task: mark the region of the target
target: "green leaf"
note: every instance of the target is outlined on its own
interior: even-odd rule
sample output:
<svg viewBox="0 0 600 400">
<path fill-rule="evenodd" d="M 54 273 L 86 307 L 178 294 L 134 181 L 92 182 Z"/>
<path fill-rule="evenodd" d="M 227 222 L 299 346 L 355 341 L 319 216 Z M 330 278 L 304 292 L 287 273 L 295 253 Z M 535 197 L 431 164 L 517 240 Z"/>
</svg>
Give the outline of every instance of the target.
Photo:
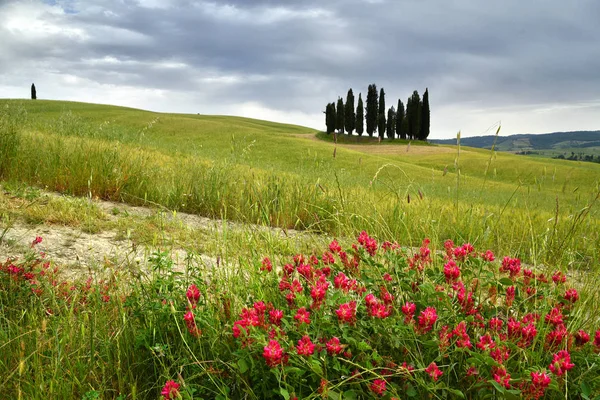
<svg viewBox="0 0 600 400">
<path fill-rule="evenodd" d="M 512 280 L 506 277 L 501 279 L 500 278 L 499 283 L 500 283 L 505 286 L 512 286 L 514 284 Z"/>
<path fill-rule="evenodd" d="M 289 400 L 290 396 L 288 391 L 286 389 L 282 388 L 280 388 L 279 392 L 283 397 L 285 400 Z"/>
<path fill-rule="evenodd" d="M 342 396 L 340 393 L 329 390 L 328 393 L 328 397 L 333 400 L 342 400 Z"/>
<path fill-rule="evenodd" d="M 499 393 L 504 394 L 506 390 L 503 386 L 502 386 L 496 381 L 492 379 L 487 381 L 490 383 L 494 386 L 494 387 Z"/>
<path fill-rule="evenodd" d="M 357 346 L 359 351 L 367 351 L 372 349 L 370 345 L 369 345 L 364 341 L 360 341 Z"/>
<path fill-rule="evenodd" d="M 589 399 L 589 397 L 591 393 L 591 389 L 589 385 L 585 382 L 581 382 L 581 386 L 580 384 L 581 390 L 581 394 L 584 399 Z"/>
<path fill-rule="evenodd" d="M 411 383 L 408 383 L 408 387 L 406 391 L 406 393 L 408 397 L 414 397 L 418 395 L 417 391 Z"/>
<path fill-rule="evenodd" d="M 244 373 L 248 371 L 249 367 L 247 363 L 244 359 L 239 359 L 237 362 L 238 368 L 239 366 L 240 373 L 244 374 Z"/>
<path fill-rule="evenodd" d="M 346 400 L 353 400 L 357 399 L 357 395 L 355 391 L 353 390 L 348 390 L 343 393 L 343 399 Z"/>
<path fill-rule="evenodd" d="M 465 398 L 464 393 L 463 395 L 462 391 L 455 389 L 447 388 L 447 391 L 460 398 Z"/>
<path fill-rule="evenodd" d="M 320 376 L 324 375 L 323 374 L 323 370 L 319 361 L 317 360 L 313 360 L 311 364 L 311 367 L 312 371 Z"/>
</svg>

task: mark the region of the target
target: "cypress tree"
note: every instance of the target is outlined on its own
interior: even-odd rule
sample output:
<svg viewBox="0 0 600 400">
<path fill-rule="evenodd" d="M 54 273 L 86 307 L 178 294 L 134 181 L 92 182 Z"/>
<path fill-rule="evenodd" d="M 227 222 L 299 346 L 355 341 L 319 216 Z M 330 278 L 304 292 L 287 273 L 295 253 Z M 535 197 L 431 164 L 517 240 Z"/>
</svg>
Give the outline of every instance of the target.
<svg viewBox="0 0 600 400">
<path fill-rule="evenodd" d="M 410 115 L 409 126 L 409 130 L 411 139 L 420 139 L 420 127 L 421 111 L 420 113 L 421 103 L 419 93 L 415 90 L 412 95 L 410 101 L 410 112 L 406 112 Z"/>
<path fill-rule="evenodd" d="M 340 97 L 337 102 L 336 113 L 336 129 L 341 133 L 343 133 L 344 129 L 344 106 L 343 99 Z"/>
<path fill-rule="evenodd" d="M 31 89 L 31 99 L 35 100 L 36 99 L 37 99 L 36 89 L 34 84 L 32 82 Z"/>
<path fill-rule="evenodd" d="M 327 134 L 334 132 L 335 128 L 336 120 L 335 103 L 329 103 L 326 108 L 326 118 Z"/>
<path fill-rule="evenodd" d="M 393 106 L 388 110 L 387 119 L 387 125 L 386 129 L 387 131 L 387 135 L 389 139 L 394 139 L 395 135 L 396 113 L 396 112 Z"/>
<path fill-rule="evenodd" d="M 430 131 L 430 114 L 428 89 L 426 89 L 423 95 L 421 113 L 421 118 L 420 131 L 421 129 L 420 138 L 421 140 L 425 140 L 428 138 Z"/>
<path fill-rule="evenodd" d="M 368 88 L 366 103 L 366 126 L 367 134 L 371 137 L 373 136 L 373 132 L 376 130 L 378 110 L 378 99 L 377 88 L 375 84 L 371 84 Z"/>
<path fill-rule="evenodd" d="M 361 136 L 364 131 L 364 113 L 363 102 L 361 97 L 361 93 L 359 93 L 358 104 L 357 103 L 356 116 L 356 131 L 359 136 Z"/>
<path fill-rule="evenodd" d="M 385 114 L 386 110 L 385 105 L 385 93 L 383 88 L 381 88 L 379 98 L 378 120 L 377 121 L 379 136 L 382 140 L 385 136 L 386 124 L 386 118 Z"/>
<path fill-rule="evenodd" d="M 348 91 L 347 96 L 345 108 L 345 129 L 348 134 L 351 135 L 355 128 L 356 124 L 356 118 L 354 106 L 354 96 L 351 87 Z"/>
<path fill-rule="evenodd" d="M 406 131 L 403 131 L 404 119 L 405 114 L 404 105 L 400 99 L 398 101 L 398 106 L 396 112 L 396 123 L 395 127 L 396 135 L 400 138 L 402 139 L 406 139 Z"/>
</svg>

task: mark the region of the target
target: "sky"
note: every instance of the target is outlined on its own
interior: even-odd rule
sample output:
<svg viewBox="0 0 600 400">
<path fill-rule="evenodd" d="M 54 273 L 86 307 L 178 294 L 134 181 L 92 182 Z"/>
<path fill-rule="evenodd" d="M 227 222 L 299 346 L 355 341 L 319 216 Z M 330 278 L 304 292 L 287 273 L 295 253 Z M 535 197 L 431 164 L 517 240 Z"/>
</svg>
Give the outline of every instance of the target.
<svg viewBox="0 0 600 400">
<path fill-rule="evenodd" d="M 428 87 L 431 111 L 431 138 L 452 138 L 460 131 L 463 137 L 491 134 L 501 125 L 501 135 L 579 130 L 600 130 L 600 2 L 596 0 L 513 0 L 491 1 L 461 0 L 242 0 L 220 1 L 182 0 L 0 0 L 0 98 L 27 98 L 34 82 L 40 99 L 68 100 L 121 105 L 163 112 L 238 115 L 325 129 L 324 107 L 352 88 L 357 100 L 360 92 L 365 99 L 369 83 L 385 89 L 387 107 L 406 101 L 415 89 L 422 93 Z"/>
</svg>

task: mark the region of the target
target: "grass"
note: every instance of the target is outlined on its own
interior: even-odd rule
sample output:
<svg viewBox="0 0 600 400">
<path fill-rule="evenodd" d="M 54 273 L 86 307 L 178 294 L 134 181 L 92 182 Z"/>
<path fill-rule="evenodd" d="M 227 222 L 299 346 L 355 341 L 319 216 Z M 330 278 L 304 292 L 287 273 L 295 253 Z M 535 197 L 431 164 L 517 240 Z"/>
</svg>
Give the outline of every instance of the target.
<svg viewBox="0 0 600 400">
<path fill-rule="evenodd" d="M 502 154 L 478 149 L 431 145 L 397 140 L 378 142 L 341 136 L 335 144 L 328 135 L 306 128 L 236 117 L 164 114 L 119 107 L 70 102 L 1 100 L 0 105 L 0 179 L 0 234 L 14 223 L 70 227 L 91 233 L 110 231 L 128 244 L 157 248 L 141 272 L 136 263 L 104 263 L 90 286 L 78 280 L 55 285 L 48 279 L 43 296 L 31 296 L 31 288 L 6 278 L 0 298 L 0 386 L 15 398 L 156 398 L 164 381 L 182 375 L 178 382 L 213 379 L 212 392 L 197 394 L 196 398 L 230 398 L 222 373 L 239 374 L 238 386 L 249 382 L 232 356 L 236 350 L 229 330 L 241 307 L 259 298 L 276 300 L 277 291 L 257 272 L 264 255 L 280 266 L 296 253 L 320 256 L 331 238 L 336 236 L 347 249 L 358 232 L 365 230 L 382 240 L 393 239 L 408 247 L 418 247 L 424 238 L 431 238 L 434 254 L 446 239 L 473 243 L 479 250 L 490 249 L 500 256 L 520 257 L 538 271 L 547 273 L 559 269 L 573 276 L 583 299 L 575 321 L 590 330 L 598 326 L 596 315 L 600 228 L 599 215 L 600 165 Z M 207 313 L 200 322 L 207 335 L 196 343 L 184 335 L 182 293 L 191 281 L 201 284 Z M 124 207 L 100 208 L 95 198 L 153 207 L 151 212 L 140 217 Z M 190 255 L 183 270 L 175 270 L 165 251 L 185 249 Z M 233 222 L 191 224 L 176 216 L 182 212 Z M 42 264 L 37 253 L 28 252 L 18 261 L 37 270 Z M 229 388 L 252 398 L 261 397 L 249 387 Z M 211 255 L 215 263 L 204 263 L 197 254 Z M 47 189 L 68 196 L 47 195 Z"/>
</svg>

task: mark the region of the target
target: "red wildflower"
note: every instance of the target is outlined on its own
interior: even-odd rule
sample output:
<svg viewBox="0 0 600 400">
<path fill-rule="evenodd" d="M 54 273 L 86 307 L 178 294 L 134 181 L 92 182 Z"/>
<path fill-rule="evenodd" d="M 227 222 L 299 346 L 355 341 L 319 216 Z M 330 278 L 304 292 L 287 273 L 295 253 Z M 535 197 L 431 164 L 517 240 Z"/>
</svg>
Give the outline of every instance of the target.
<svg viewBox="0 0 600 400">
<path fill-rule="evenodd" d="M 284 315 L 282 310 L 274 309 L 269 311 L 269 321 L 273 324 L 279 326 Z"/>
<path fill-rule="evenodd" d="M 262 264 L 260 268 L 260 271 L 264 271 L 271 272 L 272 270 L 272 264 L 269 258 L 267 257 L 266 257 L 262 260 Z"/>
<path fill-rule="evenodd" d="M 387 382 L 385 380 L 381 379 L 376 379 L 370 384 L 370 389 L 375 395 L 379 396 L 383 396 L 383 394 L 387 391 L 386 386 Z"/>
<path fill-rule="evenodd" d="M 431 331 L 437 319 L 437 313 L 435 307 L 428 307 L 422 311 L 418 318 L 419 330 L 424 333 Z"/>
<path fill-rule="evenodd" d="M 313 274 L 313 269 L 311 265 L 309 264 L 300 264 L 297 268 L 298 273 L 308 280 L 312 280 Z"/>
<path fill-rule="evenodd" d="M 32 248 L 36 245 L 42 242 L 43 238 L 39 236 L 35 236 L 37 237 L 32 241 L 31 246 Z"/>
<path fill-rule="evenodd" d="M 512 304 L 515 298 L 515 288 L 514 286 L 510 286 L 506 288 L 506 298 L 505 302 L 508 307 L 512 306 Z"/>
<path fill-rule="evenodd" d="M 292 264 L 288 264 L 290 263 L 286 264 L 283 267 L 284 274 L 287 276 L 291 275 L 294 271 L 295 270 L 295 266 Z"/>
<path fill-rule="evenodd" d="M 296 315 L 293 317 L 298 321 L 299 325 L 301 323 L 310 324 L 310 315 L 309 311 L 305 310 L 307 309 L 303 307 L 299 309 L 298 308 Z"/>
<path fill-rule="evenodd" d="M 457 265 L 453 260 L 450 260 L 449 262 L 444 265 L 444 272 L 446 279 L 446 283 L 451 283 L 455 281 L 459 278 L 460 274 L 460 269 Z"/>
<path fill-rule="evenodd" d="M 502 367 L 496 367 L 492 368 L 492 373 L 494 380 L 500 384 L 501 385 L 508 389 L 510 388 L 510 375 L 505 368 L 506 367 L 500 366 Z"/>
<path fill-rule="evenodd" d="M 356 305 L 357 307 L 356 301 L 352 301 L 348 303 L 341 304 L 336 312 L 339 321 L 343 323 L 354 323 L 356 319 Z"/>
<path fill-rule="evenodd" d="M 494 330 L 495 331 L 500 331 L 503 325 L 503 321 L 500 319 L 496 317 L 494 317 L 490 319 L 489 324 L 490 329 Z"/>
<path fill-rule="evenodd" d="M 168 380 L 165 384 L 161 392 L 162 397 L 163 396 L 164 400 L 168 400 L 175 399 L 179 394 L 179 389 L 180 385 L 174 381 L 172 380 Z"/>
<path fill-rule="evenodd" d="M 505 346 L 500 347 L 502 348 L 498 347 L 496 348 L 490 352 L 490 356 L 497 362 L 501 364 L 509 359 L 510 355 L 510 350 Z"/>
<path fill-rule="evenodd" d="M 534 339 L 537 334 L 537 330 L 534 324 L 532 323 L 527 324 L 529 325 L 524 326 L 521 330 L 521 334 L 522 340 L 518 343 L 522 347 L 530 346 Z"/>
<path fill-rule="evenodd" d="M 565 283 L 566 281 L 566 276 L 562 273 L 563 272 L 557 271 L 552 275 L 552 278 L 553 282 L 557 285 L 561 283 Z"/>
<path fill-rule="evenodd" d="M 376 240 L 370 237 L 366 232 L 367 231 L 362 231 L 358 237 L 358 243 L 363 246 L 370 256 L 375 256 L 377 249 L 378 246 Z"/>
<path fill-rule="evenodd" d="M 544 396 L 545 391 L 551 382 L 551 378 L 544 372 L 531 372 L 530 376 L 532 381 L 526 393 L 529 398 L 537 400 Z"/>
<path fill-rule="evenodd" d="M 325 298 L 329 284 L 329 283 L 323 275 L 320 278 L 312 288 L 311 291 L 311 296 L 313 300 L 312 308 L 319 308 L 322 302 Z"/>
<path fill-rule="evenodd" d="M 461 321 L 451 333 L 458 338 L 456 342 L 456 346 L 460 348 L 471 348 L 472 346 L 469 335 L 468 335 L 465 321 Z"/>
<path fill-rule="evenodd" d="M 343 289 L 341 290 L 348 291 L 349 289 L 349 280 L 347 276 L 342 272 L 338 272 L 340 273 L 334 278 L 334 287 L 338 289 Z"/>
<path fill-rule="evenodd" d="M 333 254 L 329 252 L 325 252 L 322 257 L 322 261 L 324 265 L 327 265 L 335 263 L 335 259 Z"/>
<path fill-rule="evenodd" d="M 579 295 L 576 289 L 572 288 L 567 290 L 566 291 L 564 297 L 566 301 L 568 301 L 572 303 L 574 303 L 579 299 Z"/>
<path fill-rule="evenodd" d="M 184 320 L 187 328 L 189 332 L 192 336 L 198 336 L 201 334 L 201 330 L 197 327 L 194 315 L 191 310 L 184 315 Z"/>
<path fill-rule="evenodd" d="M 303 287 L 300 281 L 296 279 L 294 279 L 291 284 L 290 287 L 290 291 L 291 289 L 294 293 L 295 292 L 299 293 L 303 291 Z"/>
<path fill-rule="evenodd" d="M 589 342 L 590 338 L 590 335 L 583 330 L 579 330 L 574 336 L 575 336 L 575 340 L 576 344 L 580 346 L 584 345 Z"/>
<path fill-rule="evenodd" d="M 279 364 L 283 363 L 283 350 L 280 345 L 278 341 L 273 339 L 269 341 L 268 346 L 264 346 L 263 356 L 266 362 L 269 367 L 273 367 Z"/>
<path fill-rule="evenodd" d="M 200 292 L 198 288 L 195 284 L 193 284 L 188 287 L 186 294 L 186 296 L 189 302 L 194 306 L 196 305 L 200 297 Z"/>
<path fill-rule="evenodd" d="M 393 280 L 392 276 L 388 273 L 384 273 L 383 277 L 382 275 L 383 280 L 390 282 Z"/>
<path fill-rule="evenodd" d="M 492 251 L 491 250 L 487 250 L 483 255 L 482 253 L 482 259 L 485 261 L 491 262 L 495 260 L 495 257 Z"/>
<path fill-rule="evenodd" d="M 326 342 L 326 347 L 327 351 L 330 356 L 337 355 L 341 354 L 343 352 L 344 346 L 340 344 L 340 340 L 336 337 L 332 337 L 329 341 Z"/>
<path fill-rule="evenodd" d="M 594 345 L 595 346 L 600 348 L 600 330 L 599 330 L 595 332 Z"/>
<path fill-rule="evenodd" d="M 309 335 L 304 335 L 299 341 L 298 339 L 298 344 L 296 348 L 298 354 L 300 355 L 304 355 L 308 356 L 313 354 L 315 349 L 315 346 L 310 339 Z"/>
<path fill-rule="evenodd" d="M 333 253 L 338 254 L 342 249 L 338 242 L 334 239 L 330 244 L 329 246 L 329 250 Z"/>
<path fill-rule="evenodd" d="M 400 308 L 405 316 L 405 323 L 409 323 L 408 322 L 413 319 L 416 310 L 416 306 L 414 303 L 408 302 Z"/>
<path fill-rule="evenodd" d="M 436 381 L 443 375 L 443 373 L 437 366 L 435 362 L 432 362 L 425 370 L 435 382 Z"/>
<path fill-rule="evenodd" d="M 381 303 L 377 303 L 368 308 L 368 314 L 373 317 L 377 318 L 384 319 L 390 316 L 391 314 L 391 309 L 387 306 Z"/>
<path fill-rule="evenodd" d="M 558 325 L 563 324 L 563 315 L 560 309 L 556 307 L 554 307 L 545 317 L 545 321 L 550 323 L 554 325 Z"/>
<path fill-rule="evenodd" d="M 549 332 L 546 337 L 546 345 L 549 347 L 559 347 L 568 336 L 568 332 L 564 323 L 556 326 L 555 330 Z"/>
<path fill-rule="evenodd" d="M 565 350 L 560 350 L 558 353 L 554 354 L 552 362 L 549 367 L 549 368 L 555 375 L 560 376 L 564 375 L 564 373 L 571 369 L 575 366 L 571 361 L 570 354 Z"/>
<path fill-rule="evenodd" d="M 480 337 L 479 341 L 476 346 L 478 348 L 483 351 L 492 349 L 495 347 L 495 343 L 492 338 L 489 334 Z"/>
</svg>

